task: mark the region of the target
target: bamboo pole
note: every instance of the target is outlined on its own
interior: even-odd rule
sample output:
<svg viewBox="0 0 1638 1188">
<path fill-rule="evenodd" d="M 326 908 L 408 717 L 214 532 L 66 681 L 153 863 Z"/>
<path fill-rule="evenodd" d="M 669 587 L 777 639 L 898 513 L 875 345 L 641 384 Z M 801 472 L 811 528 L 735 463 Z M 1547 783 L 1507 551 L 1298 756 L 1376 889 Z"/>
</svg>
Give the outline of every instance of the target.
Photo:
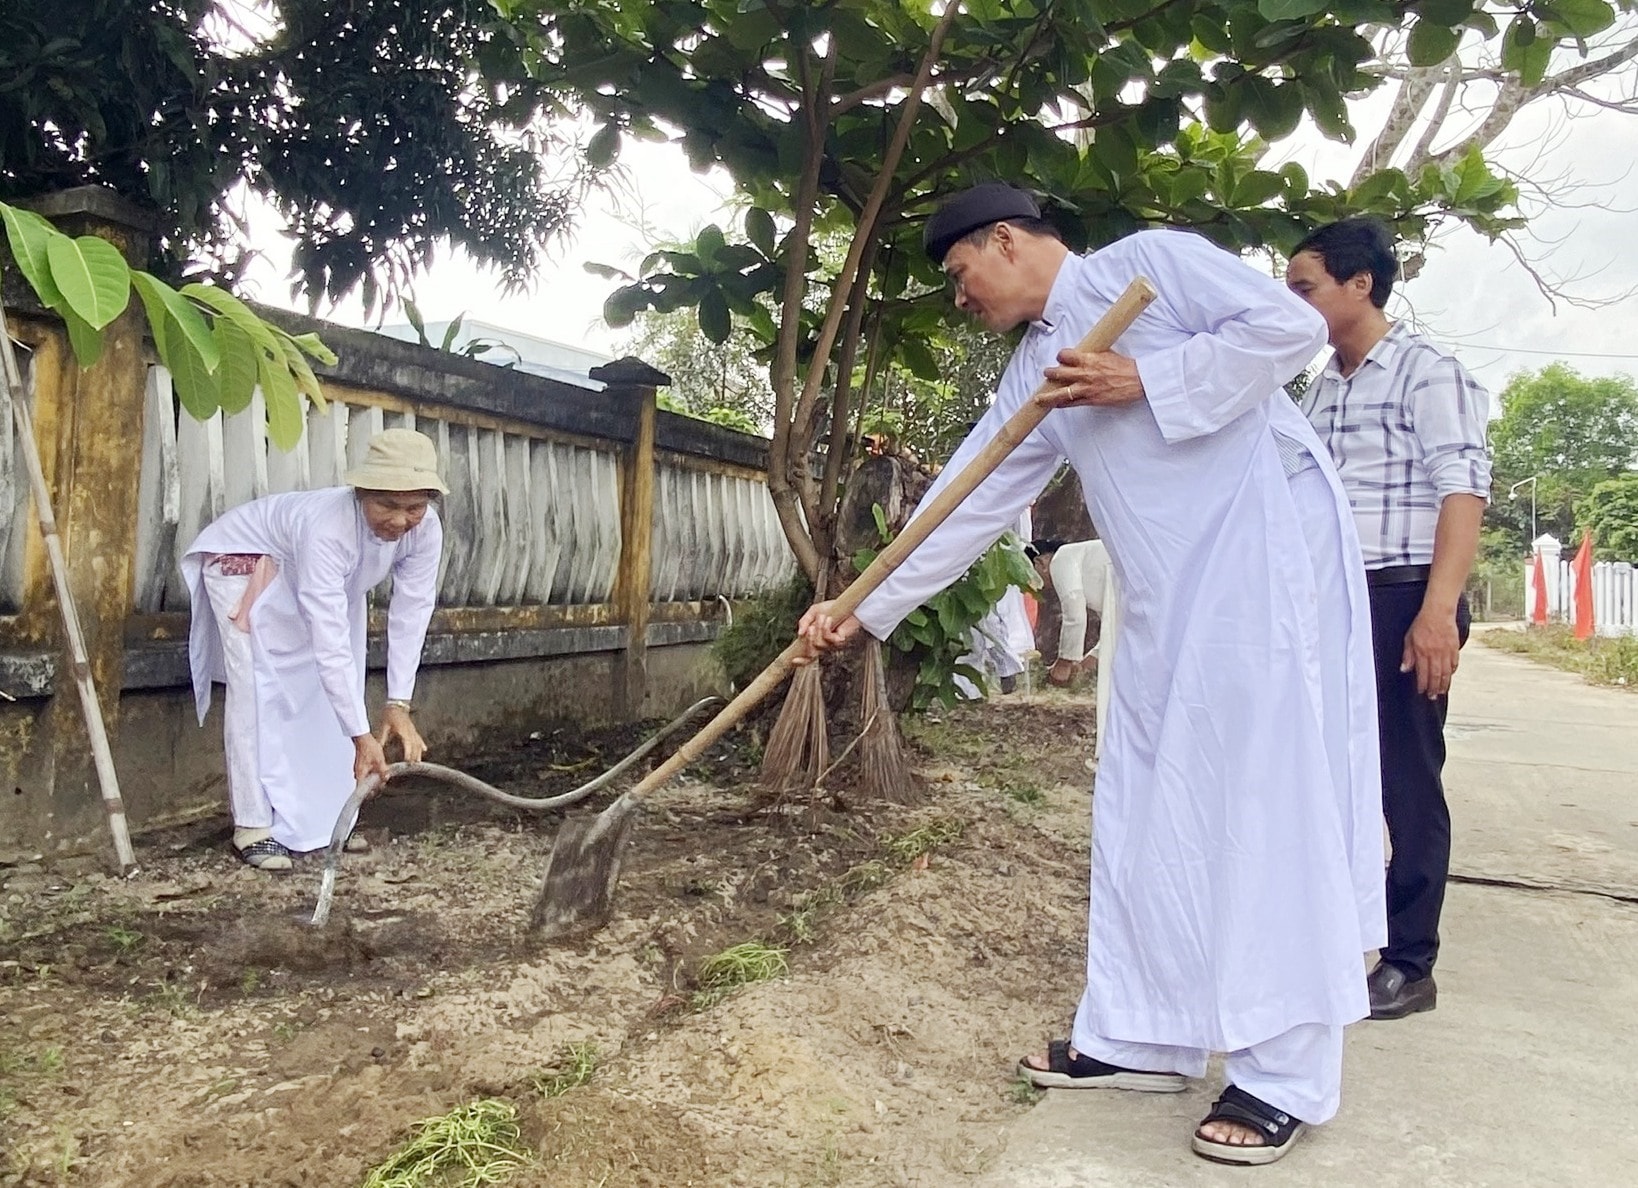
<svg viewBox="0 0 1638 1188">
<path fill-rule="evenodd" d="M 37 516 L 49 558 L 56 594 L 71 652 L 74 675 L 102 797 L 122 875 L 135 869 L 136 861 L 129 834 L 124 807 L 102 713 L 92 677 L 88 654 L 75 602 L 69 586 L 67 566 L 39 454 L 30 408 L 33 391 L 33 373 L 25 390 L 3 308 L 0 309 L 0 382 L 4 383 L 29 476 Z"/>
</svg>

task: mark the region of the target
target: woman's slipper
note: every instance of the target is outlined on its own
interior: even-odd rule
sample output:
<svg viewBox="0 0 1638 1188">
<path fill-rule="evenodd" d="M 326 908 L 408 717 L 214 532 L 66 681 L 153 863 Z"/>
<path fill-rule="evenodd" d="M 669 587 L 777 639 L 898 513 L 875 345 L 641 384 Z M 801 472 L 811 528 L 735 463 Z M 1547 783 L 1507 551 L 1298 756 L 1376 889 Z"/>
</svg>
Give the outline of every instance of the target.
<svg viewBox="0 0 1638 1188">
<path fill-rule="evenodd" d="M 1149 1092 L 1180 1092 L 1187 1086 L 1182 1074 L 1129 1069 L 1105 1063 L 1078 1053 L 1072 1053 L 1069 1040 L 1049 1041 L 1047 1068 L 1037 1068 L 1027 1057 L 1018 1064 L 1018 1073 L 1040 1088 L 1097 1089 L 1116 1089 Z"/>
<path fill-rule="evenodd" d="M 1206 1138 L 1197 1127 L 1192 1142 L 1193 1151 L 1209 1160 L 1236 1165 L 1261 1165 L 1275 1162 L 1284 1156 L 1307 1128 L 1307 1124 L 1230 1084 L 1200 1124 L 1201 1128 L 1213 1122 L 1229 1122 L 1255 1130 L 1260 1136 L 1260 1141 L 1249 1143 L 1229 1143 Z"/>
<path fill-rule="evenodd" d="M 245 863 L 259 870 L 274 872 L 290 871 L 293 867 L 293 856 L 291 850 L 269 837 L 236 849 L 237 853 Z"/>
</svg>

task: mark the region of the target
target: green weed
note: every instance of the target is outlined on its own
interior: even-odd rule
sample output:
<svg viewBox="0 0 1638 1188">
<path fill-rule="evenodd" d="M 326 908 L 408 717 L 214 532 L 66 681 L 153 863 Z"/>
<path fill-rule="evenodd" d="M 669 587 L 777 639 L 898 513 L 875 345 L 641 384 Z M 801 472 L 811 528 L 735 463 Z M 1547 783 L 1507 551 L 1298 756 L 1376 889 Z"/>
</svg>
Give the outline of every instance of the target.
<svg viewBox="0 0 1638 1188">
<path fill-rule="evenodd" d="M 1007 1096 L 1013 1104 L 1021 1106 L 1032 1106 L 1045 1096 L 1045 1091 L 1037 1087 L 1025 1076 L 1019 1075 L 1009 1088 Z"/>
<path fill-rule="evenodd" d="M 588 1082 L 593 1076 L 597 1066 L 599 1053 L 596 1045 L 589 1042 L 570 1044 L 565 1048 L 555 1071 L 534 1078 L 534 1087 L 544 1097 L 550 1099 L 561 1095 Z"/>
<path fill-rule="evenodd" d="M 700 965 L 698 979 L 701 987 L 692 998 L 692 1004 L 696 1010 L 706 1009 L 740 987 L 781 976 L 788 972 L 787 950 L 753 941 L 741 943 L 705 959 Z"/>
<path fill-rule="evenodd" d="M 145 943 L 146 937 L 142 932 L 121 924 L 108 925 L 104 932 L 105 937 L 121 955 L 129 955 L 139 948 Z"/>
</svg>

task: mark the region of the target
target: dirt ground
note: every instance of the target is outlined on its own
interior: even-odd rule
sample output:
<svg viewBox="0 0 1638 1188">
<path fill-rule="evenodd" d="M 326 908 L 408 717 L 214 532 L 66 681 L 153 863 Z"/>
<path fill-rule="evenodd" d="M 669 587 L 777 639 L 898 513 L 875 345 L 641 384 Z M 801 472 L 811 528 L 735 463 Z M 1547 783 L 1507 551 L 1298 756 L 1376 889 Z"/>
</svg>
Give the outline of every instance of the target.
<svg viewBox="0 0 1638 1188">
<path fill-rule="evenodd" d="M 395 788 L 367 806 L 361 826 L 375 847 L 344 862 L 330 928 L 308 929 L 321 859 L 310 855 L 286 878 L 252 872 L 229 855 L 222 823 L 140 839 L 141 872 L 126 882 L 71 869 L 0 868 L 0 1185 L 355 1187 L 426 1118 L 484 1096 L 513 1101 L 536 1160 L 508 1185 L 950 1185 L 984 1169 L 1001 1153 L 1001 1128 L 1033 1099 L 1012 1075 L 1019 1054 L 1065 1028 L 1083 972 L 1091 696 L 1054 691 L 1001 698 L 912 725 L 913 750 L 926 791 L 914 806 L 864 806 L 833 778 L 845 808 L 758 810 L 745 755 L 725 749 L 650 802 L 627 857 L 614 921 L 581 941 L 532 946 L 523 930 L 557 821 L 426 788 Z M 475 775 L 523 795 L 542 795 L 585 778 L 633 741 L 631 732 L 588 739 L 549 735 L 469 767 Z M 703 958 L 753 939 L 786 949 L 789 973 L 713 998 L 698 992 Z M 588 1083 L 550 1098 L 541 1089 L 571 1045 L 596 1045 L 597 1070 Z"/>
</svg>

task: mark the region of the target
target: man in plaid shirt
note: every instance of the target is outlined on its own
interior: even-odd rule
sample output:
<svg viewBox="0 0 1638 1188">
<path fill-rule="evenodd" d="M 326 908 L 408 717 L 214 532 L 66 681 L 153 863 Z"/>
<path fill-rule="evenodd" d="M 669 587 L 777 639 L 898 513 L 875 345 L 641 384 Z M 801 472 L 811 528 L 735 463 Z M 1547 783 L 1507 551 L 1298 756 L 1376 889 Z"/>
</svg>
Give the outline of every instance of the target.
<svg viewBox="0 0 1638 1188">
<path fill-rule="evenodd" d="M 1438 927 L 1449 863 L 1450 821 L 1441 778 L 1447 695 L 1471 621 L 1463 589 L 1474 559 L 1492 474 L 1486 435 L 1489 397 L 1453 357 L 1402 322 L 1389 322 L 1383 311 L 1398 271 L 1392 237 L 1380 223 L 1355 217 L 1321 228 L 1298 245 L 1287 270 L 1287 285 L 1323 315 L 1334 354 L 1305 394 L 1303 409 L 1333 457 L 1353 509 L 1366 567 L 1374 637 L 1384 809 L 1392 851 L 1387 877 L 1388 943 L 1369 979 L 1371 1016 L 1387 1020 L 1434 1008 Z"/>
</svg>

